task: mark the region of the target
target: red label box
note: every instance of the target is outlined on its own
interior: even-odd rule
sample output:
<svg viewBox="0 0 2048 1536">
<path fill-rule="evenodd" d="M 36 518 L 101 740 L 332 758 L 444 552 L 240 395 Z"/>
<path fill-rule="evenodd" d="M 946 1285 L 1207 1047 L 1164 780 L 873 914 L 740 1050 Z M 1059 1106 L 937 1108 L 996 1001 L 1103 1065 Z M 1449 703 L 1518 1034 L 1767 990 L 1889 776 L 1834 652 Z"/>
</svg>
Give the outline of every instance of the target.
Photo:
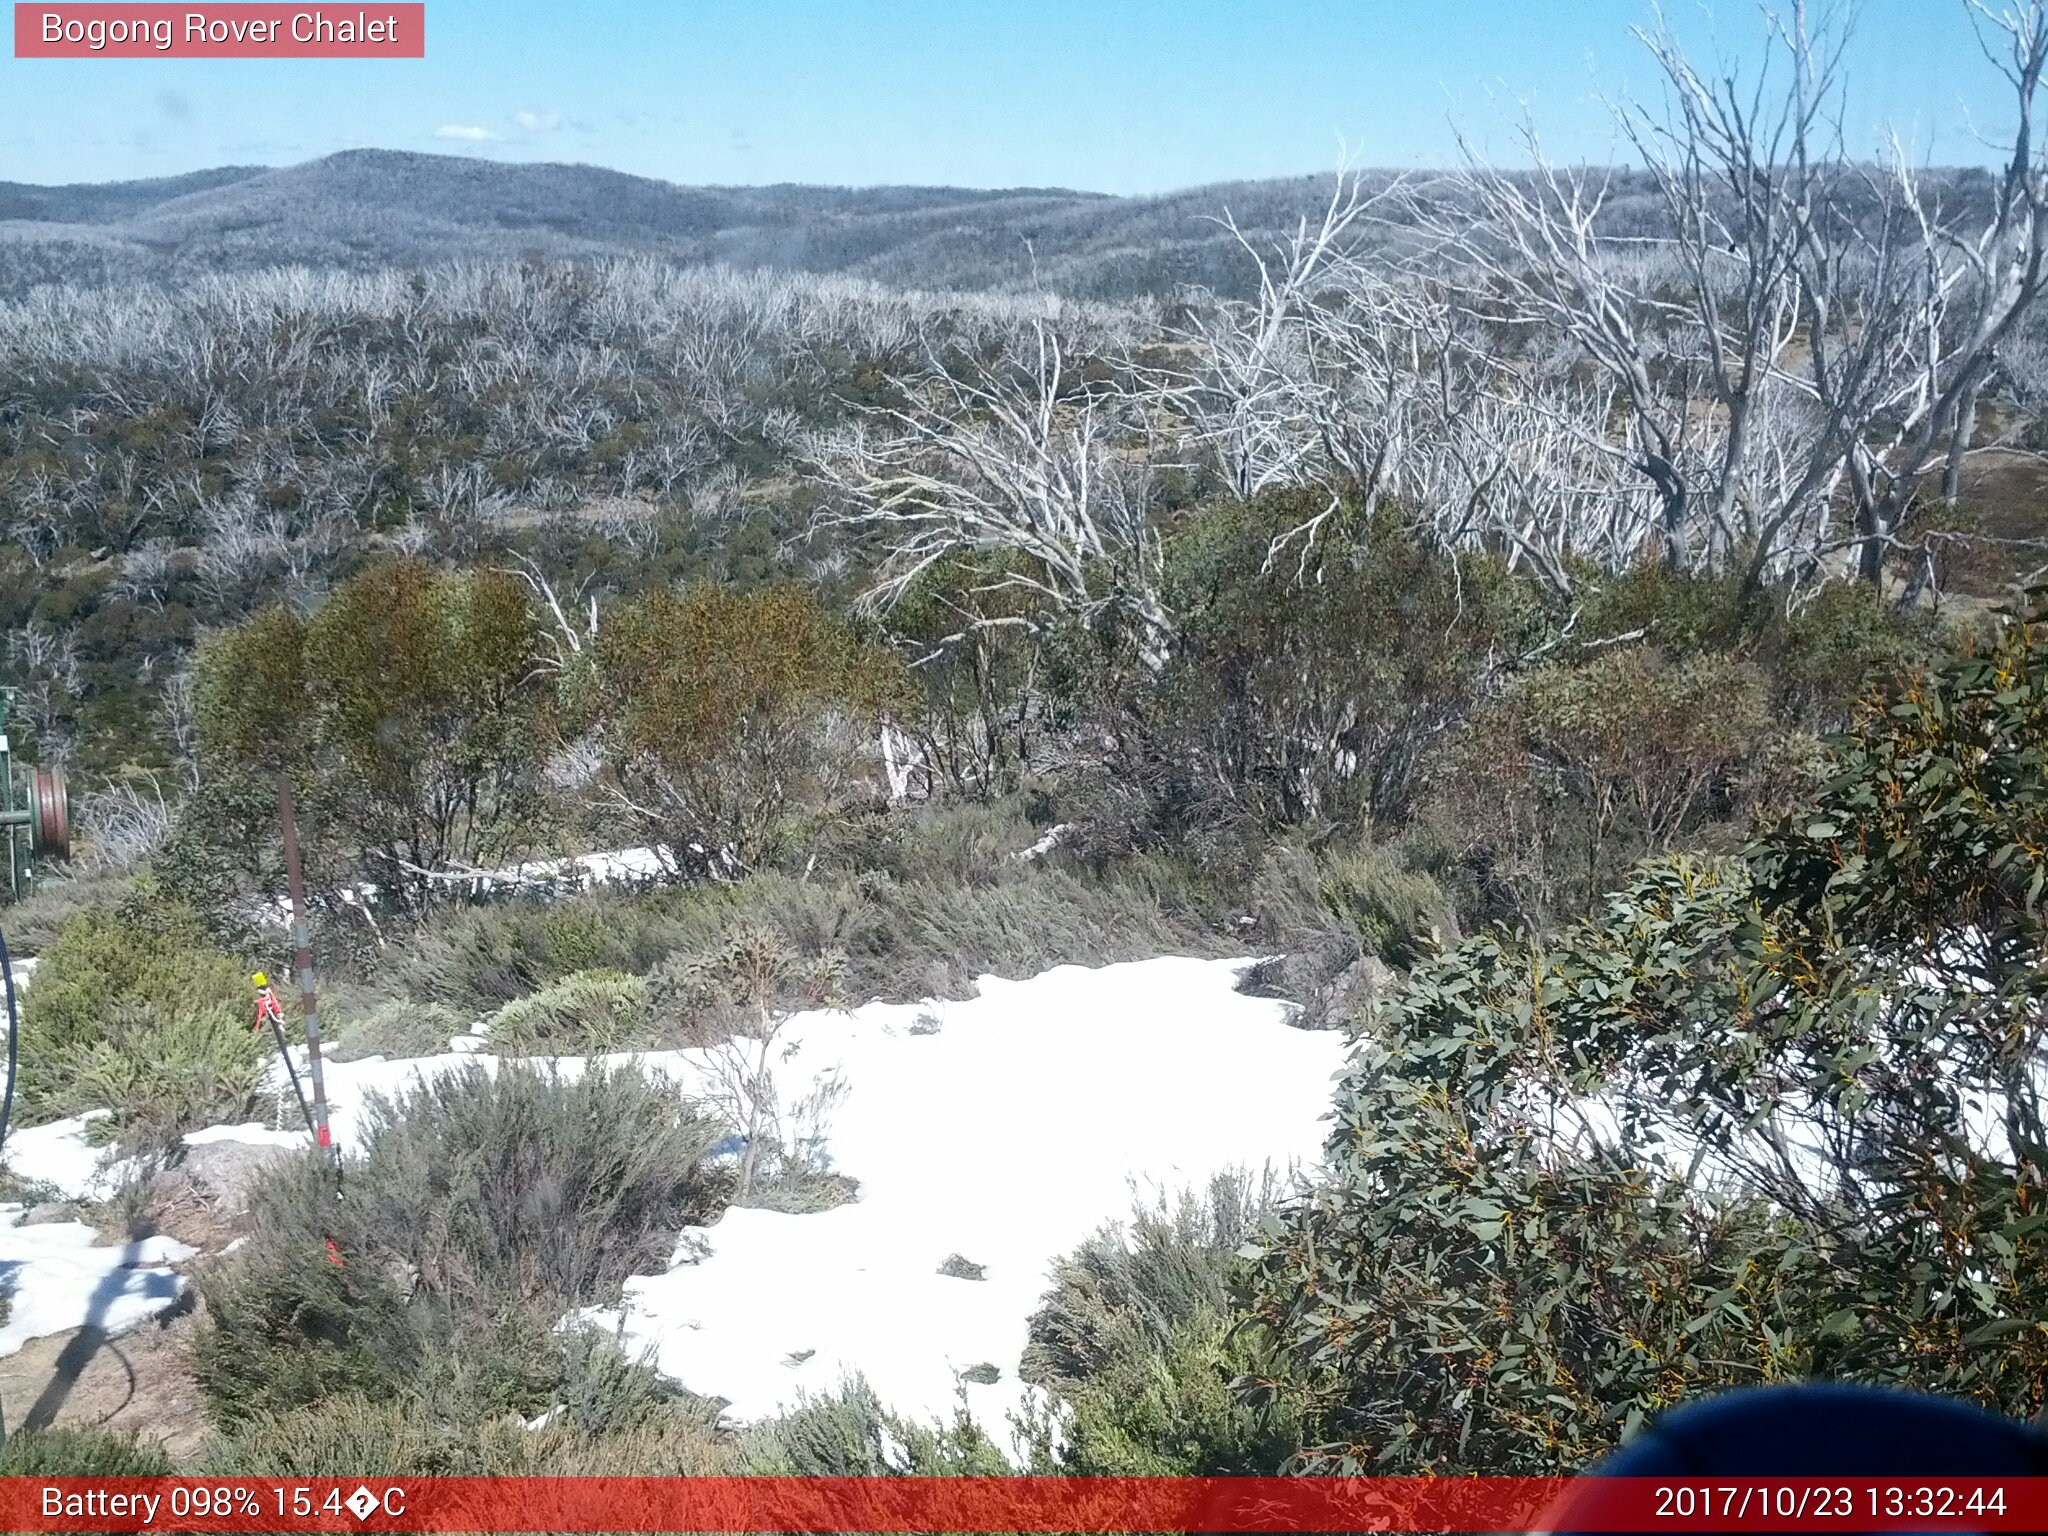
<svg viewBox="0 0 2048 1536">
<path fill-rule="evenodd" d="M 354 4 L 306 4 L 16 3 L 14 7 L 14 53 L 17 58 L 424 58 L 425 48 L 425 4 L 357 0 Z"/>
<path fill-rule="evenodd" d="M 1066 1533 L 1070 1536 L 1124 1536 L 1128 1533 L 1234 1533 L 1667 1532 L 1674 1536 L 1737 1532 L 2038 1532 L 2048 1528 L 2048 1479 L 1742 1478 L 1328 1478 L 908 1477 L 842 1478 L 585 1476 L 541 1478 L 347 1478 L 124 1479 L 0 1477 L 0 1530 L 26 1532 L 341 1533 L 632 1532 L 679 1533 Z"/>
</svg>

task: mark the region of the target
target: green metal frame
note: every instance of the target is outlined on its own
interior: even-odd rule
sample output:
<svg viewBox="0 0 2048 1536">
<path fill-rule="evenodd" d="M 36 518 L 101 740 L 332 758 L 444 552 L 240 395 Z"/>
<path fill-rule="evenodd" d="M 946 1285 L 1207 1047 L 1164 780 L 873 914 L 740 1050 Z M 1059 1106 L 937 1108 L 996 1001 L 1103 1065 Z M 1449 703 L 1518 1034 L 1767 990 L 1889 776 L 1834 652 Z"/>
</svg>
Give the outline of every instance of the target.
<svg viewBox="0 0 2048 1536">
<path fill-rule="evenodd" d="M 34 888 L 34 838 L 31 808 L 17 804 L 11 737 L 11 719 L 16 689 L 0 685 L 0 835 L 4 835 L 7 854 L 8 894 L 16 900 L 27 896 Z"/>
</svg>

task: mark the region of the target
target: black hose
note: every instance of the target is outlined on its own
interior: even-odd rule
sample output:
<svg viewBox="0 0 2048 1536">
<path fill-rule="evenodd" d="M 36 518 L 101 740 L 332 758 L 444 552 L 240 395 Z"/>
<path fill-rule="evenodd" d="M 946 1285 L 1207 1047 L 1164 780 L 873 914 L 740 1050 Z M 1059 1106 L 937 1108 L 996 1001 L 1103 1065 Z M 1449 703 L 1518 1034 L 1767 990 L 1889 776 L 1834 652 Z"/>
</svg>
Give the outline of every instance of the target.
<svg viewBox="0 0 2048 1536">
<path fill-rule="evenodd" d="M 309 1133 L 318 1144 L 318 1133 L 315 1116 L 292 1058 L 279 1013 L 266 1008 L 262 1013 L 268 1020 L 302 1112 Z M 330 1261 L 340 1267 L 346 1267 L 331 1231 L 326 1236 L 326 1252 Z M 342 1198 L 340 1162 L 337 1157 L 335 1168 L 337 1201 Z"/>
<path fill-rule="evenodd" d="M 0 1149 L 4 1147 L 14 1093 L 17 1066 L 19 1022 L 15 987 L 4 935 L 0 933 L 0 973 L 4 973 L 8 1021 L 6 1078 L 4 1096 L 0 1098 Z"/>
<path fill-rule="evenodd" d="M 4 1149 L 5 1140 L 11 1114 L 17 1068 L 19 1027 L 17 1001 L 10 960 L 5 943 L 4 934 L 0 934 L 0 975 L 4 975 L 8 1019 L 6 1076 L 4 1096 L 0 1096 L 0 1149 Z M 4 1413 L 0 1413 L 0 1445 L 4 1445 L 6 1436 Z"/>
<path fill-rule="evenodd" d="M 269 1021 L 310 1135 L 317 1137 L 313 1113 L 292 1059 L 282 1026 L 276 1015 L 270 1014 Z"/>
</svg>

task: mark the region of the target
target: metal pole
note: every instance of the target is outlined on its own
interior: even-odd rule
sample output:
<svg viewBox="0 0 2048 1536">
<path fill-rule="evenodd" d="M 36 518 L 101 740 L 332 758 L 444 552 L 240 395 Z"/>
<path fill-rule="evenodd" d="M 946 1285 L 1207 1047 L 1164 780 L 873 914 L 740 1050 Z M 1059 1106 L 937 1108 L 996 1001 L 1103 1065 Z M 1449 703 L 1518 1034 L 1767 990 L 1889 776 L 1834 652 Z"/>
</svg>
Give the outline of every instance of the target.
<svg viewBox="0 0 2048 1536">
<path fill-rule="evenodd" d="M 296 968 L 302 994 L 317 1145 L 328 1150 L 335 1171 L 337 1199 L 340 1195 L 341 1157 L 331 1135 L 320 1047 L 314 967 L 299 844 L 289 775 L 280 775 L 279 791 Z"/>
</svg>

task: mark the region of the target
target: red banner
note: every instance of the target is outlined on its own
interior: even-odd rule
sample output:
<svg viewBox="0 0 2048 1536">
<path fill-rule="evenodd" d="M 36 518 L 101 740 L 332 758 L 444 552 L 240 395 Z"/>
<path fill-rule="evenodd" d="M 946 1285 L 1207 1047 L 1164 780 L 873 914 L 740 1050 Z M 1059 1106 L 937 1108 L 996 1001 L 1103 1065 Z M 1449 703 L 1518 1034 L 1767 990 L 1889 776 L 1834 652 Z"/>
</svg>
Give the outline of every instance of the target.
<svg viewBox="0 0 2048 1536">
<path fill-rule="evenodd" d="M 0 1479 L 0 1530 L 35 1532 L 793 1532 L 1153 1532 L 1838 1531 L 2037 1531 L 2048 1529 L 2048 1479 L 1781 1479 L 1241 1478 L 728 1478 Z"/>
<path fill-rule="evenodd" d="M 424 58 L 424 3 L 372 3 L 295 5 L 268 3 L 195 4 L 123 3 L 14 4 L 14 54 L 18 58 Z"/>
</svg>

